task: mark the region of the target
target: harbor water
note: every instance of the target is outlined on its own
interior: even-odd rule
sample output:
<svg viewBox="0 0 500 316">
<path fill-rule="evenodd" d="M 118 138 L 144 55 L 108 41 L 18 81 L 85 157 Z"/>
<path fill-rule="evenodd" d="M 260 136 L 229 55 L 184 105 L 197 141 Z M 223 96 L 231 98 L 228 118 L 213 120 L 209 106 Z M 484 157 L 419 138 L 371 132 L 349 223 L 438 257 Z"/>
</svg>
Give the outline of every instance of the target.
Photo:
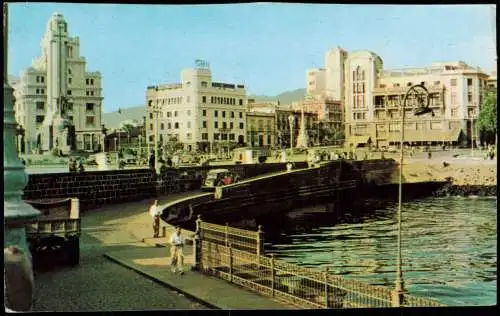
<svg viewBox="0 0 500 316">
<path fill-rule="evenodd" d="M 413 295 L 434 298 L 449 306 L 487 306 L 496 304 L 497 272 L 497 204 L 496 197 L 448 197 L 444 198 L 427 198 L 403 203 L 402 240 L 403 274 L 406 290 Z M 312 216 L 296 217 L 293 220 L 295 227 L 308 227 L 300 232 L 288 230 L 280 236 L 266 252 L 275 254 L 277 258 L 303 266 L 318 268 L 324 270 L 327 265 L 331 273 L 377 285 L 394 287 L 397 244 L 397 229 L 396 214 L 397 204 L 393 203 L 355 216 L 347 215 L 333 223 L 325 218 L 325 213 L 319 221 Z"/>
</svg>

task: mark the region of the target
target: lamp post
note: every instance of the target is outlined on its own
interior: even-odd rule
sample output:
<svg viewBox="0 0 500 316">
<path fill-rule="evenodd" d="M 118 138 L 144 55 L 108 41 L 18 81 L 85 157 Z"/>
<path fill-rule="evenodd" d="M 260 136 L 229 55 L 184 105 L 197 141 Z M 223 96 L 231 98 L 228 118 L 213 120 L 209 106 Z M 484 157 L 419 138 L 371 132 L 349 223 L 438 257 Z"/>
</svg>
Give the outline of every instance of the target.
<svg viewBox="0 0 500 316">
<path fill-rule="evenodd" d="M 414 85 L 409 88 L 404 97 L 402 106 L 400 108 L 401 123 L 400 130 L 400 161 L 398 202 L 397 217 L 398 224 L 397 229 L 398 229 L 397 246 L 397 258 L 396 273 L 395 288 L 393 292 L 393 307 L 399 307 L 403 304 L 404 294 L 405 293 L 404 284 L 402 273 L 402 265 L 401 244 L 402 240 L 401 236 L 402 218 L 402 185 L 403 171 L 404 149 L 403 143 L 404 141 L 404 125 L 407 103 L 409 99 L 413 101 L 412 107 L 418 106 L 414 111 L 414 116 L 419 116 L 427 113 L 431 113 L 432 111 L 429 107 L 429 102 L 430 100 L 428 91 L 423 84 Z"/>
<path fill-rule="evenodd" d="M 289 124 L 290 130 L 290 146 L 291 152 L 290 154 L 292 157 L 293 153 L 293 130 L 295 117 L 294 116 L 292 112 L 288 117 Z"/>
<path fill-rule="evenodd" d="M 39 216 L 40 212 L 22 200 L 23 191 L 28 182 L 28 176 L 25 171 L 25 167 L 19 158 L 15 145 L 16 129 L 17 123 L 14 117 L 13 102 L 14 104 L 13 89 L 9 84 L 7 68 L 8 62 L 7 56 L 8 52 L 8 4 L 3 3 L 3 26 L 4 71 L 3 75 L 4 89 L 4 119 L 4 146 L 4 263 L 4 299 L 5 307 L 15 311 L 28 311 L 32 308 L 34 289 L 34 278 L 31 263 L 31 256 L 26 237 L 25 225 Z"/>
<path fill-rule="evenodd" d="M 473 125 L 474 121 L 473 122 L 474 117 L 472 113 L 468 115 L 469 116 L 471 124 L 471 157 L 475 156 L 474 155 L 474 129 Z"/>
<path fill-rule="evenodd" d="M 158 98 L 155 105 L 154 104 L 152 110 L 154 114 L 155 125 L 154 132 L 155 133 L 154 138 L 154 143 L 153 147 L 155 160 L 154 162 L 155 164 L 156 175 L 160 173 L 160 169 L 158 165 L 159 157 L 158 142 L 159 136 L 158 138 L 159 124 L 159 115 L 161 111 L 161 110 Z"/>
</svg>

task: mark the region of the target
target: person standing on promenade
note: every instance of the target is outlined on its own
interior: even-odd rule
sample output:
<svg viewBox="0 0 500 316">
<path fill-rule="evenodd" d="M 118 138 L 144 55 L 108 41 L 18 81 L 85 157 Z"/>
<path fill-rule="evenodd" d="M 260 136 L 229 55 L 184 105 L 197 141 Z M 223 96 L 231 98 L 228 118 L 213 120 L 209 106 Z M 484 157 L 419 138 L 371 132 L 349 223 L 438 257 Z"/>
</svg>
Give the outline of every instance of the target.
<svg viewBox="0 0 500 316">
<path fill-rule="evenodd" d="M 151 217 L 152 215 L 153 223 L 153 232 L 154 230 L 153 238 L 158 238 L 159 236 L 160 217 L 161 213 L 159 208 L 158 207 L 158 200 L 154 200 L 149 210 Z"/>
<path fill-rule="evenodd" d="M 172 272 L 175 273 L 178 269 L 181 275 L 182 273 L 183 275 L 183 270 L 184 258 L 183 253 L 184 239 L 181 235 L 181 230 L 180 226 L 176 226 L 176 232 L 172 234 L 171 240 L 172 248 L 172 260 L 171 264 L 172 268 Z"/>
</svg>

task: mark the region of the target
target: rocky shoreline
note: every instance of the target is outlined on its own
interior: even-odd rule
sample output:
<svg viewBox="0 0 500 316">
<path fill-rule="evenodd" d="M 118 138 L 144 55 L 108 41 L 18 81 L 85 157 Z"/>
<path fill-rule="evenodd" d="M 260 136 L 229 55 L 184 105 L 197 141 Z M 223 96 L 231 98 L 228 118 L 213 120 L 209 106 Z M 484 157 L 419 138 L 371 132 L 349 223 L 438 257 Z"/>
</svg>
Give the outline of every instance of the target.
<svg viewBox="0 0 500 316">
<path fill-rule="evenodd" d="M 433 196 L 437 197 L 452 196 L 497 196 L 497 185 L 458 185 L 450 183 L 445 185 L 439 189 L 433 192 Z"/>
</svg>

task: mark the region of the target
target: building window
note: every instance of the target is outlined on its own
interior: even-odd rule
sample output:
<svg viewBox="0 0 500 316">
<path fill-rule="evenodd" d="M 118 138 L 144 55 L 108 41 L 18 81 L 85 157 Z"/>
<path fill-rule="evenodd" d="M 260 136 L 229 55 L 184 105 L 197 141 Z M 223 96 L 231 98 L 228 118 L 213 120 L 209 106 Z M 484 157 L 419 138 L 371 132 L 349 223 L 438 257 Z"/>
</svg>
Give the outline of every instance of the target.
<svg viewBox="0 0 500 316">
<path fill-rule="evenodd" d="M 472 99 L 473 99 L 472 97 L 472 93 L 468 93 L 467 97 L 468 95 L 468 103 L 472 103 Z"/>
<path fill-rule="evenodd" d="M 202 96 L 202 103 L 206 103 L 206 96 Z"/>
<path fill-rule="evenodd" d="M 93 111 L 94 109 L 94 104 L 92 103 L 86 103 L 86 111 L 89 112 Z"/>
<path fill-rule="evenodd" d="M 225 133 L 221 134 L 221 140 L 227 140 L 227 134 L 223 134 Z"/>
<path fill-rule="evenodd" d="M 207 82 L 203 81 L 201 83 L 201 87 L 203 88 L 207 88 Z"/>
<path fill-rule="evenodd" d="M 218 112 L 216 109 L 214 112 L 214 117 L 218 117 Z"/>
<path fill-rule="evenodd" d="M 44 116 L 42 115 L 37 115 L 36 118 L 36 124 L 40 124 L 43 123 L 44 119 Z"/>
<path fill-rule="evenodd" d="M 189 140 L 193 139 L 192 138 L 192 134 L 191 133 L 187 133 L 186 135 L 186 139 Z"/>
<path fill-rule="evenodd" d="M 153 119 L 153 113 L 149 113 L 149 118 L 152 119 Z"/>
<path fill-rule="evenodd" d="M 161 123 L 160 128 L 162 130 L 164 130 L 164 123 Z"/>
<path fill-rule="evenodd" d="M 67 90 L 67 95 L 71 96 L 72 95 L 72 91 L 71 90 Z"/>
<path fill-rule="evenodd" d="M 179 123 L 177 122 L 174 123 L 174 128 L 177 129 L 179 129 Z"/>
<path fill-rule="evenodd" d="M 72 84 L 72 78 L 70 77 L 68 77 L 68 84 Z"/>
<path fill-rule="evenodd" d="M 230 129 L 234 128 L 233 127 L 233 122 L 230 122 Z"/>
<path fill-rule="evenodd" d="M 74 118 L 73 117 L 73 116 L 68 116 L 68 118 L 72 123 Z"/>
<path fill-rule="evenodd" d="M 90 85 L 93 85 L 94 83 L 94 81 L 91 77 L 90 81 Z"/>
<path fill-rule="evenodd" d="M 86 94 L 86 96 L 89 96 L 89 91 L 87 89 Z"/>
<path fill-rule="evenodd" d="M 216 122 L 218 121 L 214 122 L 214 128 L 218 128 L 218 122 Z"/>
<path fill-rule="evenodd" d="M 472 86 L 472 80 L 473 79 L 469 78 L 467 80 L 467 86 Z"/>
<path fill-rule="evenodd" d="M 243 118 L 243 113 L 241 112 L 239 112 L 239 118 Z"/>
<path fill-rule="evenodd" d="M 457 84 L 457 79 L 451 79 L 450 84 L 452 86 L 456 86 Z"/>
<path fill-rule="evenodd" d="M 239 105 L 243 105 L 243 100 L 241 99 L 239 99 Z"/>
<path fill-rule="evenodd" d="M 225 118 L 225 116 L 226 112 L 224 111 L 222 111 L 222 117 Z"/>
<path fill-rule="evenodd" d="M 153 130 L 153 124 L 150 124 L 150 130 Z"/>
<path fill-rule="evenodd" d="M 39 110 L 44 110 L 44 102 L 42 101 L 37 101 L 36 104 L 36 109 Z"/>
<path fill-rule="evenodd" d="M 86 126 L 94 126 L 95 124 L 95 117 L 93 116 L 87 116 L 86 119 Z"/>
<path fill-rule="evenodd" d="M 234 141 L 235 139 L 235 134 L 229 134 L 229 140 Z"/>
<path fill-rule="evenodd" d="M 167 117 L 171 117 L 172 113 L 171 112 L 167 112 Z"/>
<path fill-rule="evenodd" d="M 202 110 L 202 116 L 206 116 L 206 110 Z"/>
<path fill-rule="evenodd" d="M 71 75 L 72 73 L 72 72 L 71 68 L 68 68 L 68 74 Z"/>
<path fill-rule="evenodd" d="M 210 100 L 213 105 L 214 102 L 214 98 L 215 97 L 211 96 Z"/>
<path fill-rule="evenodd" d="M 239 123 L 239 127 L 240 129 L 244 129 L 244 123 Z"/>
<path fill-rule="evenodd" d="M 226 122 L 222 122 L 222 128 L 225 129 L 227 128 L 227 123 Z"/>
<path fill-rule="evenodd" d="M 434 84 L 435 85 L 439 85 L 440 83 L 440 81 L 434 81 L 433 85 Z"/>
<path fill-rule="evenodd" d="M 203 121 L 202 123 L 202 127 L 205 128 L 207 128 L 207 121 Z"/>
<path fill-rule="evenodd" d="M 219 133 L 214 133 L 213 136 L 214 141 L 215 140 L 219 140 Z"/>
<path fill-rule="evenodd" d="M 40 89 L 37 88 L 36 90 L 36 94 L 40 94 Z"/>
<path fill-rule="evenodd" d="M 73 109 L 73 103 L 67 103 L 67 110 L 72 111 Z"/>
<path fill-rule="evenodd" d="M 231 111 L 231 118 L 234 118 L 235 116 L 233 111 Z"/>
<path fill-rule="evenodd" d="M 36 76 L 36 83 L 40 83 L 40 76 Z"/>
<path fill-rule="evenodd" d="M 177 111 L 174 111 L 174 117 L 177 117 L 178 113 Z"/>
<path fill-rule="evenodd" d="M 208 133 L 202 133 L 202 140 L 208 140 Z"/>
</svg>

